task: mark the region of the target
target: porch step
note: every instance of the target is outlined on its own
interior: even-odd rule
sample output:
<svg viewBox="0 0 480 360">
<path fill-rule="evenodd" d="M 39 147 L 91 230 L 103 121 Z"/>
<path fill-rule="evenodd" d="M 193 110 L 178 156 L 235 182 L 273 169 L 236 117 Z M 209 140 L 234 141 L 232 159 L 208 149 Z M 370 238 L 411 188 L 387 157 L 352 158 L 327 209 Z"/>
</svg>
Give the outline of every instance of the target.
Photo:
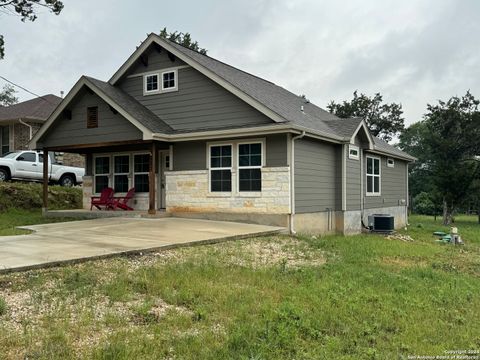
<svg viewBox="0 0 480 360">
<path fill-rule="evenodd" d="M 122 217 L 131 218 L 161 218 L 168 217 L 171 215 L 163 211 L 157 211 L 156 214 L 150 214 L 146 211 L 107 211 L 79 209 L 75 209 L 71 210 L 49 210 L 42 214 L 46 217 L 53 217 L 91 219 L 102 218 Z"/>
</svg>

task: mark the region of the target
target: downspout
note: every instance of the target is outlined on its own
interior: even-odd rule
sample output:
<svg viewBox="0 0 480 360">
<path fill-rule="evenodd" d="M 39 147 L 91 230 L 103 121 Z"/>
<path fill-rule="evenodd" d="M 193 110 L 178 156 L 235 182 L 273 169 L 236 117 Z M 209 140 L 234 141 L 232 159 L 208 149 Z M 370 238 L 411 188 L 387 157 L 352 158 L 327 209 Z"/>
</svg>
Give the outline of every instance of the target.
<svg viewBox="0 0 480 360">
<path fill-rule="evenodd" d="M 291 155 L 290 164 L 290 206 L 291 211 L 290 220 L 290 233 L 295 234 L 294 226 L 295 206 L 295 182 L 294 161 L 295 157 L 294 156 L 295 140 L 303 138 L 305 135 L 305 131 L 302 131 L 302 133 L 296 136 L 291 138 L 291 150 L 290 157 Z"/>
<path fill-rule="evenodd" d="M 408 212 L 410 204 L 409 189 L 409 171 L 408 166 L 409 168 L 409 164 L 407 161 L 406 166 L 406 197 L 405 216 L 405 227 L 409 226 L 408 217 Z"/>
<path fill-rule="evenodd" d="M 18 119 L 20 124 L 27 126 L 29 129 L 29 142 L 32 139 L 33 135 L 33 128 L 30 124 L 26 123 L 20 118 Z"/>
</svg>

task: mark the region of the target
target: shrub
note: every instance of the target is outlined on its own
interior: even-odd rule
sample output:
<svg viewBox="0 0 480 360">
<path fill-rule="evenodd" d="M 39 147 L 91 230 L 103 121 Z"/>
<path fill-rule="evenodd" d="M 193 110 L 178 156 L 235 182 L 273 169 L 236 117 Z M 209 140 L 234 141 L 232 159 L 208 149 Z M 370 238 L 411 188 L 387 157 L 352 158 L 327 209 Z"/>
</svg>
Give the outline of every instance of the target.
<svg viewBox="0 0 480 360">
<path fill-rule="evenodd" d="M 413 209 L 415 213 L 425 215 L 434 215 L 435 209 L 435 205 L 431 198 L 430 194 L 429 194 L 425 192 L 422 192 L 413 198 Z"/>
</svg>

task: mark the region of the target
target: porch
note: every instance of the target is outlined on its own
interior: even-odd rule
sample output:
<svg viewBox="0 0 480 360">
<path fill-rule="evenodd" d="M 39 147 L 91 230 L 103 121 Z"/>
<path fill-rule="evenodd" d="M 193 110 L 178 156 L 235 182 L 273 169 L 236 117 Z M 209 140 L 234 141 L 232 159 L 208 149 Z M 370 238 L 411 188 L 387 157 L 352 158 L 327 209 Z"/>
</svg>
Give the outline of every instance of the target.
<svg viewBox="0 0 480 360">
<path fill-rule="evenodd" d="M 115 217 L 119 216 L 138 217 L 157 215 L 165 217 L 166 199 L 165 172 L 172 169 L 172 146 L 166 142 L 137 140 L 139 141 L 132 141 L 110 142 L 93 144 L 47 147 L 43 148 L 44 155 L 43 172 L 43 211 L 46 216 L 69 216 L 86 218 Z M 65 152 L 81 154 L 85 157 L 85 174 L 82 187 L 83 195 L 83 209 L 64 211 L 48 211 L 48 179 L 49 159 L 47 155 L 51 152 Z M 102 190 L 107 187 L 114 188 L 115 196 L 124 197 L 130 188 L 135 188 L 135 195 L 131 202 L 134 211 L 102 211 L 95 210 L 90 212 L 90 201 L 92 196 L 98 196 Z"/>
</svg>

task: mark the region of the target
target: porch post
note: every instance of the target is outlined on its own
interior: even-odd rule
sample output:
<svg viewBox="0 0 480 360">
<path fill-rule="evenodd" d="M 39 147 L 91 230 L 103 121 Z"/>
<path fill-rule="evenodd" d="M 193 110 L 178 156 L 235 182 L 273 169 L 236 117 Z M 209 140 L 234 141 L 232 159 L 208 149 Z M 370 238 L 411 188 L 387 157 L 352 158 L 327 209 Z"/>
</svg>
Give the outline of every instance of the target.
<svg viewBox="0 0 480 360">
<path fill-rule="evenodd" d="M 149 207 L 148 214 L 156 214 L 155 197 L 156 197 L 155 188 L 156 183 L 155 174 L 155 170 L 157 162 L 157 147 L 156 142 L 152 142 L 151 149 L 151 153 L 149 165 Z"/>
<path fill-rule="evenodd" d="M 49 170 L 49 156 L 48 149 L 44 148 L 43 151 L 43 205 L 42 212 L 45 216 L 45 214 L 48 210 L 48 184 L 49 176 L 48 177 Z"/>
</svg>

